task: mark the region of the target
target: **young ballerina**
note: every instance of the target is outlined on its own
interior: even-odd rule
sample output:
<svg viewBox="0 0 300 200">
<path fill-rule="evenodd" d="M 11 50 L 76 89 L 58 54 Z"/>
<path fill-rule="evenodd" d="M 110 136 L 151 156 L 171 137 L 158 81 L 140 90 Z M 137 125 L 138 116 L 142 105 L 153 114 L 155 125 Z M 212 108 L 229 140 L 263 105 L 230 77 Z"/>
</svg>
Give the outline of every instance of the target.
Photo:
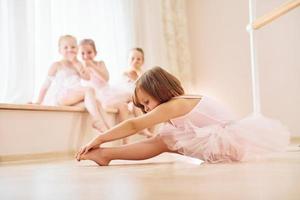
<svg viewBox="0 0 300 200">
<path fill-rule="evenodd" d="M 96 97 L 99 101 L 103 107 L 109 107 L 118 109 L 117 120 L 117 124 L 129 118 L 130 114 L 138 115 L 139 113 L 135 107 L 131 105 L 131 97 L 133 93 L 134 86 L 134 82 L 143 72 L 142 68 L 144 63 L 144 51 L 140 48 L 132 48 L 129 54 L 128 61 L 129 68 L 128 66 L 125 71 L 124 71 L 120 80 L 116 85 L 107 85 L 103 89 L 98 90 Z M 101 117 L 103 118 L 99 120 L 94 122 L 94 127 L 98 129 L 98 130 L 102 132 L 106 130 L 107 126 L 105 122 L 105 117 Z M 140 132 L 147 137 L 151 137 L 152 133 L 146 129 Z M 123 145 L 128 143 L 128 138 L 123 138 L 122 141 Z M 100 114 L 101 106 L 98 106 L 98 111 L 96 112 Z M 97 108 L 96 106 L 93 106 L 95 111 Z M 106 114 L 102 112 L 102 116 Z M 95 103 L 92 104 L 95 105 Z"/>
<path fill-rule="evenodd" d="M 245 161 L 263 153 L 278 151 L 285 149 L 289 142 L 289 132 L 277 121 L 260 116 L 252 116 L 239 120 L 234 117 L 231 112 L 214 100 L 206 96 L 196 96 L 184 95 L 184 91 L 179 81 L 171 74 L 159 67 L 154 67 L 143 74 L 135 83 L 134 103 L 146 113 L 141 116 L 127 120 L 112 128 L 103 134 L 96 137 L 78 151 L 76 155 L 76 160 L 90 160 L 94 161 L 99 165 L 108 165 L 110 161 L 118 159 L 125 160 L 141 160 L 150 158 L 158 155 L 164 152 L 172 152 L 200 159 L 209 163 L 228 162 Z M 105 148 L 100 146 L 101 144 L 132 135 L 145 128 L 150 127 L 159 123 L 164 123 L 158 135 L 152 138 L 139 142 L 118 147 Z"/>
<path fill-rule="evenodd" d="M 64 35 L 59 38 L 58 47 L 59 45 L 59 52 L 62 56 L 61 60 L 53 63 L 49 69 L 47 78 L 42 87 L 40 91 L 38 99 L 36 104 L 51 105 L 73 105 L 83 100 L 84 96 L 84 88 L 82 87 L 80 82 L 81 78 L 85 79 L 89 79 L 89 74 L 84 68 L 81 63 L 77 60 L 77 56 L 78 48 L 77 41 L 75 37 L 70 35 Z"/>
<path fill-rule="evenodd" d="M 132 49 L 131 50 L 128 59 L 128 63 L 129 65 L 124 72 L 124 76 L 127 77 L 127 81 L 130 82 L 134 81 L 142 74 L 143 70 L 142 68 L 145 61 L 145 59 L 144 52 L 142 48 L 137 47 Z"/>
<path fill-rule="evenodd" d="M 125 81 L 127 81 L 128 87 L 129 88 L 134 88 L 134 81 L 136 81 L 138 77 L 142 74 L 144 70 L 142 69 L 145 61 L 145 57 L 143 49 L 138 47 L 132 48 L 129 54 L 128 61 L 129 67 L 124 71 L 123 76 Z M 118 104 L 118 109 L 120 110 L 119 119 L 118 121 L 121 122 L 129 118 L 129 115 L 132 114 L 136 117 L 137 116 L 141 115 L 141 114 L 140 110 L 135 107 L 132 102 L 130 98 L 127 102 L 124 102 L 120 104 Z M 141 131 L 139 134 L 143 135 L 149 138 L 153 136 L 153 127 L 151 127 Z M 125 144 L 129 143 L 129 137 L 127 137 L 122 139 L 124 145 Z"/>
<path fill-rule="evenodd" d="M 102 89 L 106 87 L 109 80 L 109 73 L 104 62 L 105 61 L 96 61 L 95 58 L 97 54 L 96 46 L 94 41 L 90 39 L 83 39 L 80 43 L 79 48 L 80 54 L 86 71 L 88 72 L 90 76 L 88 80 L 81 80 L 82 85 L 86 87 L 84 100 L 85 106 L 91 115 L 93 119 L 93 127 L 98 128 L 102 132 L 108 129 L 109 127 L 106 121 L 103 117 L 104 113 L 102 106 L 100 102 L 98 93 L 102 91 Z"/>
</svg>

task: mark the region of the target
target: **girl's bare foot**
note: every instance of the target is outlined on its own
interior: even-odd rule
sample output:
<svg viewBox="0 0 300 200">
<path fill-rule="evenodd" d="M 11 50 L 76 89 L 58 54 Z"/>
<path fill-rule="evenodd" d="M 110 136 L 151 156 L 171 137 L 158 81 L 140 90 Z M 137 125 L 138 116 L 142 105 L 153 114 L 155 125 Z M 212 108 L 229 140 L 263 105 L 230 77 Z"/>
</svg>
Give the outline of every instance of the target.
<svg viewBox="0 0 300 200">
<path fill-rule="evenodd" d="M 148 130 L 149 129 L 144 129 L 143 131 L 138 134 L 143 135 L 147 137 L 148 138 L 150 138 L 154 136 L 154 133 Z"/>
<path fill-rule="evenodd" d="M 103 149 L 99 148 L 95 148 L 97 149 L 94 149 L 90 151 L 85 154 L 83 154 L 80 158 L 80 160 L 91 160 L 95 162 L 100 166 L 107 166 L 109 164 L 110 160 L 104 156 L 103 151 Z"/>
</svg>

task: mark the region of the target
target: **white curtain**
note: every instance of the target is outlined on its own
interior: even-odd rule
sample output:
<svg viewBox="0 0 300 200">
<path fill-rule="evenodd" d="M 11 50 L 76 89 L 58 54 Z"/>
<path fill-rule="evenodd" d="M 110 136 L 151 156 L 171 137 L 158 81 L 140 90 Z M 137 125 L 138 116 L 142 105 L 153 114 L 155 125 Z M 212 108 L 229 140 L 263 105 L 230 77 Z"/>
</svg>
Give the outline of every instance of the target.
<svg viewBox="0 0 300 200">
<path fill-rule="evenodd" d="M 178 46 L 170 45 L 170 39 L 175 41 L 179 38 L 173 38 L 181 32 L 187 27 L 181 23 L 181 28 L 177 29 L 177 34 L 166 34 L 166 27 L 173 23 L 175 27 L 178 25 L 177 20 L 183 20 L 176 18 L 166 23 L 165 17 L 170 11 L 174 13 L 178 10 L 182 11 L 184 5 L 176 3 L 176 7 L 171 9 L 172 1 L 166 4 L 165 0 L 50 0 L 0 0 L 0 102 L 4 102 L 25 103 L 37 95 L 39 89 L 46 75 L 51 63 L 60 59 L 57 42 L 60 35 L 69 34 L 73 35 L 79 40 L 86 38 L 91 38 L 95 40 L 98 51 L 97 59 L 105 60 L 113 81 L 121 71 L 127 66 L 127 60 L 129 49 L 137 46 L 145 49 L 146 67 L 157 65 L 165 67 L 172 65 L 171 71 L 178 75 L 176 67 L 181 67 L 185 63 L 176 64 L 180 61 L 175 57 L 185 55 L 173 54 Z M 182 40 L 177 44 L 180 44 L 180 51 L 185 50 L 182 46 L 187 44 Z M 182 4 L 185 0 L 180 0 Z M 184 32 L 179 35 L 187 34 Z"/>
<path fill-rule="evenodd" d="M 189 49 L 188 30 L 186 8 L 186 0 L 162 0 L 162 16 L 164 40 L 167 49 L 166 50 L 167 56 L 169 63 L 169 67 L 170 71 L 174 74 L 181 80 L 186 92 L 191 92 L 194 90 L 193 85 L 193 79 L 191 67 L 190 53 Z"/>
</svg>

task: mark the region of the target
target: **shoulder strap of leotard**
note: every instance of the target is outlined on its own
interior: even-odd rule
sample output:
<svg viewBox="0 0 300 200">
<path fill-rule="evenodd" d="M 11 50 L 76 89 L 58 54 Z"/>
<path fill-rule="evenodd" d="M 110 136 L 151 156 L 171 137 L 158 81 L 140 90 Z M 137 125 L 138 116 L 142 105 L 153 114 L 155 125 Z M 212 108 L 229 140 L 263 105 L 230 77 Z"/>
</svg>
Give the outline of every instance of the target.
<svg viewBox="0 0 300 200">
<path fill-rule="evenodd" d="M 172 98 L 174 99 L 182 98 L 191 99 L 200 99 L 204 96 L 198 95 L 182 95 L 178 96 Z"/>
</svg>

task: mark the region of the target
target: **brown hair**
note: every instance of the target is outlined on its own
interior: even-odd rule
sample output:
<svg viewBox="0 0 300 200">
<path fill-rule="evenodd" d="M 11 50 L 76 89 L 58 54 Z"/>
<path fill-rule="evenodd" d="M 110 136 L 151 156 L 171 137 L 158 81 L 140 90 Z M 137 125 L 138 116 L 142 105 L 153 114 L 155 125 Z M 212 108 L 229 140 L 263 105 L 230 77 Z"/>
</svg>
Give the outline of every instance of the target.
<svg viewBox="0 0 300 200">
<path fill-rule="evenodd" d="M 74 36 L 70 35 L 63 35 L 59 37 L 58 46 L 60 47 L 62 41 L 66 39 L 73 39 L 77 45 L 77 40 Z"/>
<path fill-rule="evenodd" d="M 136 86 L 134 92 L 133 101 L 134 105 L 142 109 L 143 113 L 144 112 L 144 106 L 140 103 L 138 98 L 137 95 L 137 90 L 140 89 L 147 93 L 156 99 L 158 102 L 163 103 L 168 101 L 174 97 L 179 96 L 184 94 L 184 90 L 179 80 L 174 76 L 162 68 L 157 66 L 152 68 L 148 70 L 143 74 L 140 77 L 136 82 L 135 85 Z"/>
<path fill-rule="evenodd" d="M 96 54 L 97 52 L 95 42 L 91 39 L 84 39 L 80 41 L 80 45 L 90 45 L 93 49 L 95 52 Z"/>
</svg>

